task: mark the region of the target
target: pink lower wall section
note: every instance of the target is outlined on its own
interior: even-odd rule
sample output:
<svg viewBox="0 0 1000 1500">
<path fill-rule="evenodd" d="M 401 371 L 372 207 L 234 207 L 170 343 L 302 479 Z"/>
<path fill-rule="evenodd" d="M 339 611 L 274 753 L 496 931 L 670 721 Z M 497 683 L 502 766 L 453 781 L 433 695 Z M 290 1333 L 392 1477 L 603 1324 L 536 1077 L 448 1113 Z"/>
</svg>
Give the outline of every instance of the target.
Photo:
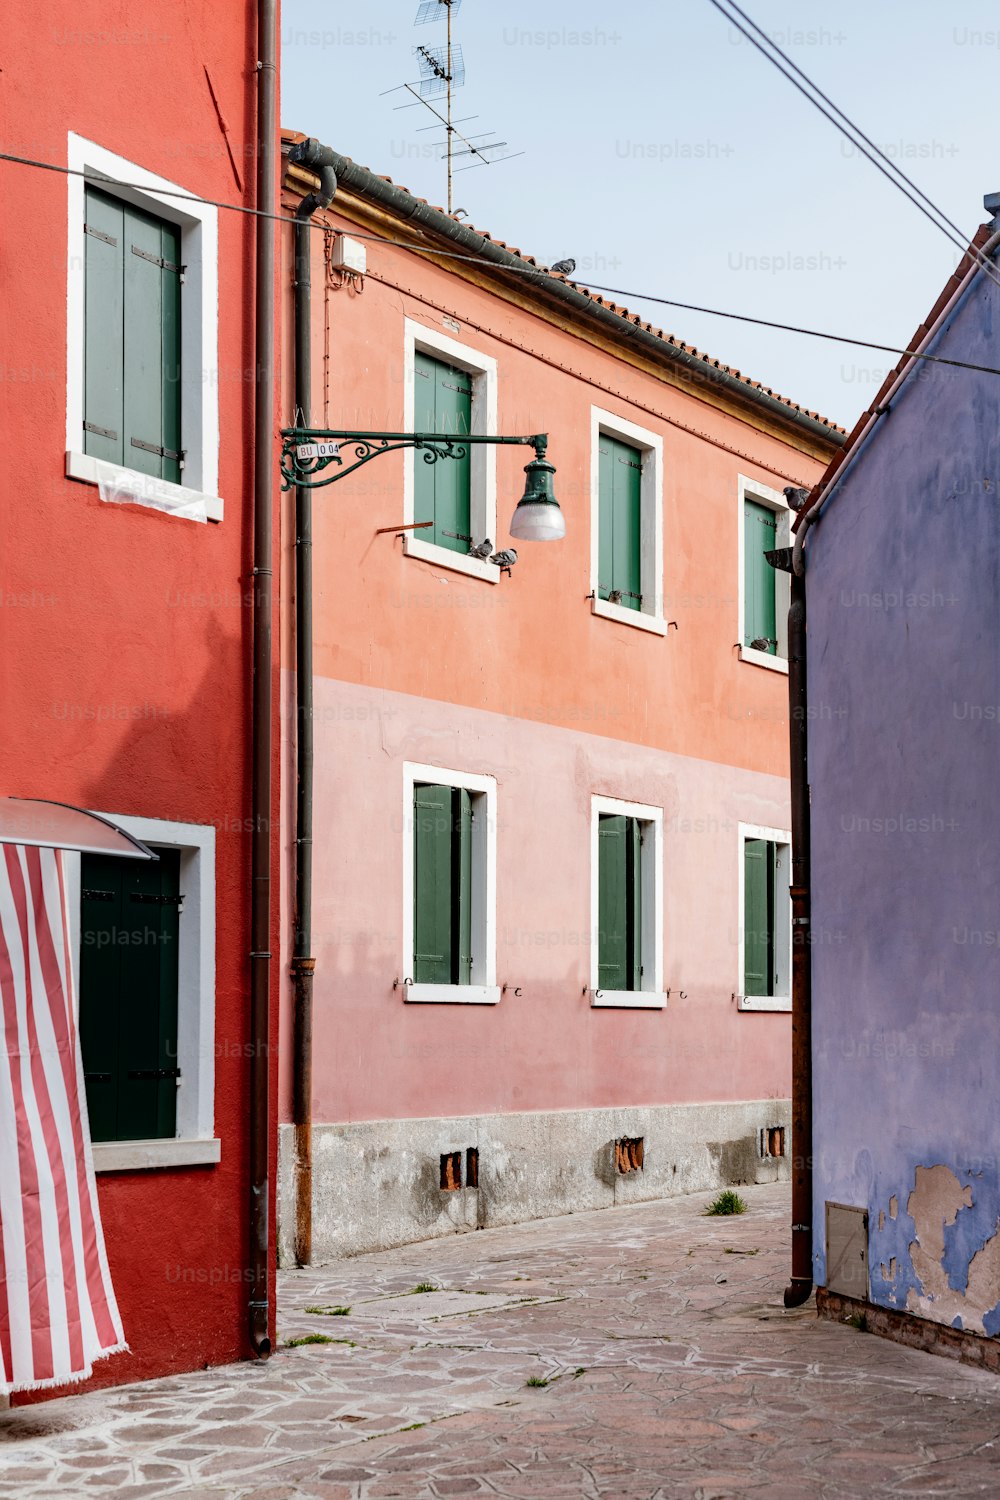
<svg viewBox="0 0 1000 1500">
<path fill-rule="evenodd" d="M 789 1015 L 737 1011 L 739 822 L 788 829 L 788 783 L 778 777 L 671 754 L 580 731 L 316 677 L 314 1120 L 324 1122 L 781 1098 L 790 1094 Z M 498 786 L 497 981 L 512 986 L 496 1006 L 406 1005 L 392 983 L 403 975 L 403 767 L 406 760 L 494 776 Z M 663 1011 L 598 1010 L 588 1003 L 591 795 L 604 795 L 664 808 L 664 972 L 670 1000 Z M 290 1118 L 288 951 L 283 954 L 281 1119 Z M 290 933 L 290 803 L 287 789 L 283 820 L 283 932 Z M 284 725 L 294 726 L 294 677 L 284 674 Z M 283 749 L 286 788 L 294 789 L 294 743 L 289 731 Z"/>
</svg>

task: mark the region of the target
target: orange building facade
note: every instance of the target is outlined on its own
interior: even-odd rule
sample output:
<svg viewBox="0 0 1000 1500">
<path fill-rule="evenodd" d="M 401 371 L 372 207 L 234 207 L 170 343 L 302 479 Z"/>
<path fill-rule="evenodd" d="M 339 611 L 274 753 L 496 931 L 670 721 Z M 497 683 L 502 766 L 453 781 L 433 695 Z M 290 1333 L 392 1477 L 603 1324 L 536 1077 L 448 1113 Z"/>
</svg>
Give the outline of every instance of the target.
<svg viewBox="0 0 1000 1500">
<path fill-rule="evenodd" d="M 783 489 L 812 485 L 843 438 L 838 429 L 340 157 L 336 197 L 311 222 L 312 427 L 402 433 L 425 427 L 492 435 L 546 434 L 566 536 L 556 543 L 512 542 L 508 531 L 531 448 L 474 446 L 450 479 L 437 478 L 412 448 L 380 457 L 313 496 L 314 797 L 311 1087 L 292 1105 L 302 1039 L 291 982 L 283 990 L 279 1207 L 282 1254 L 292 1259 L 305 1208 L 314 1261 L 469 1228 L 784 1175 L 790 1154 L 787 692 L 781 579 L 761 563 L 762 547 L 784 545 L 792 517 Z M 287 976 L 295 923 L 296 721 L 293 507 L 283 508 L 282 973 Z M 283 208 L 293 215 L 317 179 L 286 161 Z M 294 326 L 292 232 L 284 232 L 284 328 Z M 285 423 L 293 425 L 293 346 L 286 337 Z M 510 572 L 489 558 L 515 546 Z"/>
</svg>

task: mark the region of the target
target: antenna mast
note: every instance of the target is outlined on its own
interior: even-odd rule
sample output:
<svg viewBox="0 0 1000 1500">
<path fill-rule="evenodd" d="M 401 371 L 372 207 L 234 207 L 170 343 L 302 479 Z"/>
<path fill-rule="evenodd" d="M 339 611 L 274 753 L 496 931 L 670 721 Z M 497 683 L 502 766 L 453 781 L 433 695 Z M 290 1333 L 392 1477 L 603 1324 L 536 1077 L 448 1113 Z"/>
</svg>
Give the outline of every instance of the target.
<svg viewBox="0 0 1000 1500">
<path fill-rule="evenodd" d="M 443 158 L 447 167 L 447 213 L 454 214 L 454 172 L 509 159 L 524 152 L 510 152 L 501 158 L 490 154 L 507 146 L 507 142 L 487 139 L 493 132 L 473 138 L 467 137 L 459 130 L 453 115 L 453 92 L 465 83 L 465 69 L 461 46 L 453 41 L 453 15 L 461 4 L 461 0 L 420 0 L 414 24 L 421 25 L 440 19 L 444 9 L 446 22 L 445 46 L 433 47 L 419 45 L 413 49 L 422 75 L 415 83 L 407 83 L 385 92 L 390 93 L 404 89 L 413 96 L 413 101 L 424 105 L 440 124 L 421 129 L 437 129 L 443 126 L 445 133 Z M 444 94 L 445 114 L 441 113 L 430 101 Z M 454 160 L 458 155 L 472 158 L 467 166 L 455 167 Z M 461 143 L 462 149 L 456 149 L 456 140 Z M 466 116 L 460 123 L 477 116 Z M 410 108 L 409 103 L 396 108 Z"/>
</svg>

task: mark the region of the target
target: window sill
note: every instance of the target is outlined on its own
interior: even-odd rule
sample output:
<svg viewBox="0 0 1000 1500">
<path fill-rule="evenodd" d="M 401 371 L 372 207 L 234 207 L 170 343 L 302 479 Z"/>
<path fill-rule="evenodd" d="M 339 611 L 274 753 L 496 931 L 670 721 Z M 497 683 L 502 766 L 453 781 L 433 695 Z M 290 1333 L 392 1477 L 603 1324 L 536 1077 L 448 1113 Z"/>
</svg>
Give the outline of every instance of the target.
<svg viewBox="0 0 1000 1500">
<path fill-rule="evenodd" d="M 662 616 L 654 616 L 595 598 L 591 598 L 592 614 L 663 637 L 667 635 L 667 625 Z"/>
<path fill-rule="evenodd" d="M 758 996 L 736 995 L 738 1010 L 748 1012 L 781 1012 L 790 1013 L 792 1009 L 792 1004 L 790 996 Z"/>
<path fill-rule="evenodd" d="M 96 1173 L 216 1164 L 221 1160 L 221 1141 L 217 1139 L 154 1139 L 150 1140 L 97 1142 L 92 1145 L 94 1168 Z"/>
<path fill-rule="evenodd" d="M 589 989 L 591 1008 L 621 1008 L 664 1009 L 667 1005 L 666 992 L 620 991 Z"/>
<path fill-rule="evenodd" d="M 421 983 L 403 985 L 404 997 L 407 1003 L 438 1003 L 488 1005 L 498 1004 L 500 997 L 500 987 L 488 985 L 453 985 Z"/>
<path fill-rule="evenodd" d="M 404 535 L 403 548 L 405 556 L 412 557 L 493 584 L 500 582 L 501 570 L 497 565 L 440 546 L 422 541 L 408 535 Z"/>
<path fill-rule="evenodd" d="M 172 505 L 179 510 L 196 502 L 200 502 L 204 508 L 206 520 L 220 523 L 224 517 L 224 501 L 218 497 L 191 491 L 163 480 L 156 480 L 147 475 L 137 475 L 151 494 L 163 504 L 149 506 L 169 512 Z M 92 456 L 69 450 L 66 454 L 66 478 L 97 486 L 98 481 L 97 460 Z M 136 496 L 130 503 L 141 505 L 147 502 Z M 180 519 L 195 519 L 181 515 Z"/>
<path fill-rule="evenodd" d="M 786 675 L 788 674 L 788 661 L 780 656 L 773 656 L 768 653 L 756 650 L 751 647 L 740 645 L 740 660 Z"/>
</svg>

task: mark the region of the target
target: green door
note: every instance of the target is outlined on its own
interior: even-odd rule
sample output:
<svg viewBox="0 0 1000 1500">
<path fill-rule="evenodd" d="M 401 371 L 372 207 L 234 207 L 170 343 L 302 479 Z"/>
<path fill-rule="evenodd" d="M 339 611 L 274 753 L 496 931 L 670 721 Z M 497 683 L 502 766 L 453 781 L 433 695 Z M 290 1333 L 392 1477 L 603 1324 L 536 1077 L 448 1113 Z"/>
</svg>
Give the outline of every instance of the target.
<svg viewBox="0 0 1000 1500">
<path fill-rule="evenodd" d="M 178 956 L 180 893 L 180 851 L 163 849 L 157 862 L 141 862 L 94 855 L 81 856 L 80 1032 L 91 1134 L 95 1141 L 167 1138 L 175 1136 L 178 1068 Z"/>
<path fill-rule="evenodd" d="M 423 451 L 416 449 L 414 453 L 414 520 L 432 521 L 434 525 L 418 530 L 417 538 L 465 554 L 471 544 L 471 464 L 468 450 L 462 459 L 446 458 L 427 464 Z M 471 430 L 472 379 L 470 375 L 418 351 L 415 360 L 414 431 L 466 436 Z"/>
<path fill-rule="evenodd" d="M 611 599 L 627 608 L 641 610 L 641 492 L 642 454 L 640 450 L 602 433 L 599 438 L 599 517 L 598 598 Z"/>
<path fill-rule="evenodd" d="M 744 515 L 744 644 L 749 645 L 756 640 L 766 641 L 768 645 L 757 648 L 776 655 L 775 571 L 766 560 L 764 554 L 776 548 L 777 517 L 775 512 L 754 501 L 746 500 Z"/>
</svg>

